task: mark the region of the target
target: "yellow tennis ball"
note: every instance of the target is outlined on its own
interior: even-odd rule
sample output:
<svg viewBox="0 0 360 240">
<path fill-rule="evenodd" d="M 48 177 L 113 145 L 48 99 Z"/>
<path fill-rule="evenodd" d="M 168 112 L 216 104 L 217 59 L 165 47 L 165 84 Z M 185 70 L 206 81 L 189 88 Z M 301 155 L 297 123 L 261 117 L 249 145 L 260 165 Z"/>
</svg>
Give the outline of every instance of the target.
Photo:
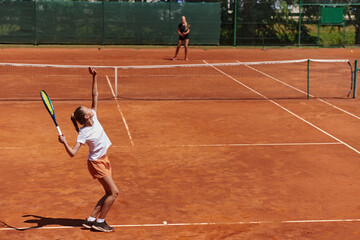
<svg viewBox="0 0 360 240">
<path fill-rule="evenodd" d="M 353 53 L 353 50 L 351 50 L 350 53 Z"/>
</svg>

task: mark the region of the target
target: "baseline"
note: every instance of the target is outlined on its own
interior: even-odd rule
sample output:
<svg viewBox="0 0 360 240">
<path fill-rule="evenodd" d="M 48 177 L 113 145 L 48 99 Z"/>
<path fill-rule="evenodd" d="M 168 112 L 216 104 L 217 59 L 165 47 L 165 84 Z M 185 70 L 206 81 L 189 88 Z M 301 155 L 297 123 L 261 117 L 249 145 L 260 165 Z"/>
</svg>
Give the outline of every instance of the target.
<svg viewBox="0 0 360 240">
<path fill-rule="evenodd" d="M 252 221 L 244 222 L 246 221 L 232 222 L 213 222 L 191 223 L 168 223 L 167 221 L 163 221 L 163 223 L 155 224 L 133 224 L 115 225 L 111 225 L 112 227 L 117 228 L 145 227 L 156 227 L 179 226 L 193 226 L 228 225 L 248 225 L 271 224 L 277 223 L 284 224 L 288 224 L 309 223 L 307 224 L 316 223 L 332 223 L 347 222 L 349 223 L 360 222 L 360 219 L 316 219 L 314 220 L 295 220 L 273 221 Z M 13 231 L 36 230 L 40 230 L 63 229 L 80 228 L 83 226 L 54 226 L 52 227 L 33 227 L 25 228 L 27 227 L 19 228 L 0 228 L 0 231 Z"/>
</svg>

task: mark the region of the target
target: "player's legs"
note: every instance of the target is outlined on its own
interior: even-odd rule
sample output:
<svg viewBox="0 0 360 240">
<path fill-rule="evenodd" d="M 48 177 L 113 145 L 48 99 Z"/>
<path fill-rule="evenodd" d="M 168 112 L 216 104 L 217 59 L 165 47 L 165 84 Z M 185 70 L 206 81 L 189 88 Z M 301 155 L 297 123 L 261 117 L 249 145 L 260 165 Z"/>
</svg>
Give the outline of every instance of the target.
<svg viewBox="0 0 360 240">
<path fill-rule="evenodd" d="M 100 211 L 99 218 L 101 219 L 105 219 L 108 212 L 112 206 L 118 195 L 119 191 L 116 185 L 111 176 L 112 175 L 108 175 L 98 180 L 103 186 L 106 193 L 100 200 L 97 206 L 95 207 L 94 212 Z M 102 203 L 102 204 L 99 208 L 98 205 Z"/>
<path fill-rule="evenodd" d="M 184 42 L 185 40 L 184 44 L 185 52 L 185 60 L 188 60 L 187 55 L 188 51 L 188 47 L 189 39 L 185 39 Z"/>
<path fill-rule="evenodd" d="M 102 206 L 105 200 L 109 195 L 110 194 L 106 193 L 105 194 L 98 202 L 96 206 L 90 215 L 91 217 L 96 218 L 97 218 L 100 213 L 102 209 Z"/>
<path fill-rule="evenodd" d="M 178 53 L 182 43 L 182 40 L 179 39 L 175 54 L 175 57 L 174 55 L 173 60 L 176 60 Z"/>
</svg>

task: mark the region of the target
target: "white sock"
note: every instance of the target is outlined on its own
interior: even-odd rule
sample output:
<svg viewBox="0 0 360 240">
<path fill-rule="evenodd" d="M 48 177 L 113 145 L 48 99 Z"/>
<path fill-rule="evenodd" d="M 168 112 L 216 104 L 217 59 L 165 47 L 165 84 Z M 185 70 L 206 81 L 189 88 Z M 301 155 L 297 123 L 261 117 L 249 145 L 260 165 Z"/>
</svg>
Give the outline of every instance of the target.
<svg viewBox="0 0 360 240">
<path fill-rule="evenodd" d="M 96 219 L 96 218 L 89 216 L 89 218 L 87 220 L 91 222 L 95 221 Z"/>
<path fill-rule="evenodd" d="M 97 221 L 98 223 L 102 223 L 106 220 L 104 219 L 102 219 L 98 218 Z"/>
</svg>

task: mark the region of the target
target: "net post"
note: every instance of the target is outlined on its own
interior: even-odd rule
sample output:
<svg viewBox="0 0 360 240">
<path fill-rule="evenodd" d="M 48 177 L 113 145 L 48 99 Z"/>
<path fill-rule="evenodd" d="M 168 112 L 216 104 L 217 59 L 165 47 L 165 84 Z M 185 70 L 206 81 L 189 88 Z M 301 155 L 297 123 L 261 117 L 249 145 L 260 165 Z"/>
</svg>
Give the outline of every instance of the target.
<svg viewBox="0 0 360 240">
<path fill-rule="evenodd" d="M 117 75 L 118 71 L 118 69 L 119 68 L 115 67 L 115 78 L 114 76 L 115 80 L 115 85 L 114 83 L 115 89 L 115 99 L 117 99 L 118 89 L 118 73 Z"/>
<path fill-rule="evenodd" d="M 359 71 L 358 66 L 358 60 L 355 60 L 355 64 L 354 75 L 354 81 L 353 85 L 354 83 L 353 90 L 353 98 L 356 98 L 357 84 L 357 72 Z"/>
<path fill-rule="evenodd" d="M 310 59 L 308 59 L 307 62 L 307 99 L 309 99 L 309 93 L 310 95 L 309 90 L 309 82 L 310 84 L 309 79 L 309 69 Z"/>
</svg>

